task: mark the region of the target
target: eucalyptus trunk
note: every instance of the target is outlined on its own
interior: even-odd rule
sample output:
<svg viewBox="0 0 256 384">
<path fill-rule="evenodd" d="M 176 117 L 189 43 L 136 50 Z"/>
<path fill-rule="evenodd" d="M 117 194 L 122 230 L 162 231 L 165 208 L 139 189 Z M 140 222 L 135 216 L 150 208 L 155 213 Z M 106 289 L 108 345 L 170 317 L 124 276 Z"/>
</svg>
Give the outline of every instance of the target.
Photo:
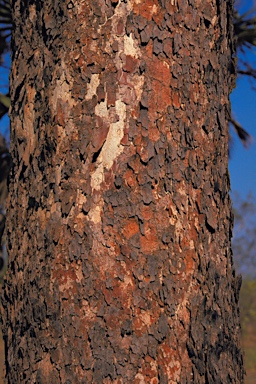
<svg viewBox="0 0 256 384">
<path fill-rule="evenodd" d="M 14 31 L 12 43 L 11 106 L 11 150 L 13 165 L 11 173 L 6 236 L 8 240 L 9 266 L 2 297 L 2 317 L 6 354 L 6 383 L 97 383 L 182 383 L 243 383 L 243 375 L 238 306 L 239 279 L 235 277 L 230 246 L 232 223 L 229 193 L 228 158 L 228 136 L 229 96 L 234 78 L 232 30 L 232 1 L 139 0 L 29 1 L 13 0 Z"/>
</svg>

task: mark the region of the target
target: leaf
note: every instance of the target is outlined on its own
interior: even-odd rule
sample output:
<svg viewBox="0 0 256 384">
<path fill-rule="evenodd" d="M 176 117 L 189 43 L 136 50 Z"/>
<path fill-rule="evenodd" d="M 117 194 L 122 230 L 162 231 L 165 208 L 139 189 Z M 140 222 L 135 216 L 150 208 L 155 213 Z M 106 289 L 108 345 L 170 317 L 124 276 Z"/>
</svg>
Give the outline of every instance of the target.
<svg viewBox="0 0 256 384">
<path fill-rule="evenodd" d="M 0 103 L 4 105 L 7 108 L 11 107 L 10 106 L 10 97 L 9 95 L 5 95 L 1 93 L 0 94 Z"/>
<path fill-rule="evenodd" d="M 0 94 L 0 119 L 8 112 L 10 105 L 10 98 L 8 94 L 6 95 L 5 95 L 1 93 Z"/>
</svg>

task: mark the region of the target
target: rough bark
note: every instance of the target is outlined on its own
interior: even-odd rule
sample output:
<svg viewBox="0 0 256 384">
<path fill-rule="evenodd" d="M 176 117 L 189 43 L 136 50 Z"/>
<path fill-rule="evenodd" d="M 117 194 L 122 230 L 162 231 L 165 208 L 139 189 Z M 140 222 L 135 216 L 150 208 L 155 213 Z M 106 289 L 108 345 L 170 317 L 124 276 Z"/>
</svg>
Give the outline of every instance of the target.
<svg viewBox="0 0 256 384">
<path fill-rule="evenodd" d="M 4 235 L 5 219 L 5 203 L 7 196 L 7 179 L 11 164 L 11 160 L 7 146 L 6 142 L 3 136 L 0 133 L 0 279 L 2 278 L 1 273 L 6 263 L 6 252 L 5 243 L 3 233 Z"/>
<path fill-rule="evenodd" d="M 239 383 L 243 382 L 242 356 L 240 348 L 238 302 L 239 280 L 235 277 L 230 246 L 232 219 L 230 211 L 228 165 L 228 128 L 229 94 L 232 82 L 232 2 L 227 0 L 168 1 L 162 0 L 26 1 L 17 0 L 13 2 L 14 18 L 13 60 L 11 82 L 11 134 L 13 163 L 8 208 L 7 230 L 9 257 L 9 268 L 4 287 L 2 318 L 7 361 L 7 383 Z"/>
</svg>

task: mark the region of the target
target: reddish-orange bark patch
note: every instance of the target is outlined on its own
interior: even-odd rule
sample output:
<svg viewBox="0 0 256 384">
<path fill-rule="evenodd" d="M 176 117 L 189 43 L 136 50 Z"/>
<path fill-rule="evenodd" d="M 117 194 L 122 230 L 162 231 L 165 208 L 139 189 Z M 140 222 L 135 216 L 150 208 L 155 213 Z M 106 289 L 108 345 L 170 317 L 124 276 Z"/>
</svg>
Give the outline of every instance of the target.
<svg viewBox="0 0 256 384">
<path fill-rule="evenodd" d="M 157 237 L 156 230 L 155 228 L 149 228 L 145 236 L 141 236 L 140 240 L 141 244 L 141 249 L 142 253 L 148 253 L 150 254 L 159 249 L 159 241 Z"/>
<path fill-rule="evenodd" d="M 132 219 L 126 224 L 124 224 L 123 228 L 123 232 L 124 236 L 128 239 L 130 238 L 137 233 L 139 233 L 139 226 L 137 220 L 134 219 L 133 221 Z"/>
<path fill-rule="evenodd" d="M 157 1 L 153 0 L 144 0 L 146 1 L 135 3 L 134 2 L 133 9 L 134 13 L 143 17 L 150 21 L 158 9 L 159 6 Z"/>
<path fill-rule="evenodd" d="M 172 103 L 175 108 L 180 108 L 180 97 L 178 92 L 173 92 L 172 95 Z"/>
</svg>

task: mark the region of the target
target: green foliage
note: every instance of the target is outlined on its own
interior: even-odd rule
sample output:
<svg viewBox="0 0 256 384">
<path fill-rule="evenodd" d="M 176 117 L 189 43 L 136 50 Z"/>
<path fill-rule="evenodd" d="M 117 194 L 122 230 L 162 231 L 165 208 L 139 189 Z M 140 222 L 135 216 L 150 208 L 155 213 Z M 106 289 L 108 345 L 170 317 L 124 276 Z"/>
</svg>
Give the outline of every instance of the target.
<svg viewBox="0 0 256 384">
<path fill-rule="evenodd" d="M 240 304 L 241 318 L 242 328 L 243 332 L 247 332 L 248 328 L 252 325 L 254 329 L 256 322 L 256 280 L 245 279 L 242 284 L 242 286 L 240 294 Z"/>
<path fill-rule="evenodd" d="M 240 312 L 241 316 L 242 336 L 242 343 L 244 351 L 246 375 L 245 382 L 247 384 L 254 384 L 256 375 L 256 334 L 255 330 L 256 316 L 256 280 L 245 279 L 242 284 L 242 287 L 240 293 Z"/>
<path fill-rule="evenodd" d="M 235 226 L 234 228 L 232 245 L 236 267 L 236 268 L 243 276 L 243 280 L 240 295 L 239 306 L 240 304 L 240 313 L 242 332 L 242 345 L 244 350 L 245 366 L 247 374 L 245 380 L 245 384 L 255 384 L 256 368 L 255 364 L 256 360 L 256 334 L 255 330 L 256 318 L 256 200 L 254 196 L 250 195 L 245 199 L 241 199 L 238 194 L 233 197 L 234 206 Z"/>
<path fill-rule="evenodd" d="M 2 93 L 0 93 L 0 119 L 8 112 L 10 105 L 10 99 L 9 94 L 5 95 Z"/>
</svg>

